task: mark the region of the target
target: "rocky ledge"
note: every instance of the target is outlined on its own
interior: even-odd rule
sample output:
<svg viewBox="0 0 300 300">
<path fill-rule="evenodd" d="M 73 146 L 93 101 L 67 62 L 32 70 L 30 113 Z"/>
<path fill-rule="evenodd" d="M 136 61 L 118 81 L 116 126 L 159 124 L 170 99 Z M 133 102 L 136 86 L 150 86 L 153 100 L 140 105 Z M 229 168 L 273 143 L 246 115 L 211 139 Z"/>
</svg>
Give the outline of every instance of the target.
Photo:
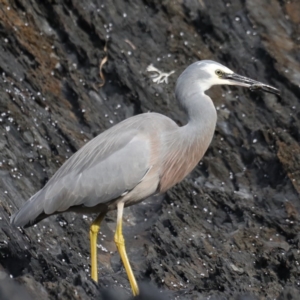
<svg viewBox="0 0 300 300">
<path fill-rule="evenodd" d="M 182 70 L 192 62 L 203 59 L 217 60 L 240 74 L 274 85 L 282 91 L 282 97 L 231 87 L 214 87 L 209 93 L 214 101 L 218 114 L 218 122 L 214 139 L 204 158 L 193 172 L 181 183 L 159 198 L 153 198 L 125 210 L 124 223 L 128 254 L 138 281 L 150 281 L 170 299 L 266 299 L 298 299 L 300 288 L 300 226 L 299 222 L 300 162 L 300 111 L 299 107 L 300 57 L 300 5 L 298 1 L 262 0 L 240 1 L 220 1 L 196 0 L 178 1 L 144 0 L 123 1 L 1 0 L 0 19 L 0 175 L 0 295 L 13 299 L 13 290 L 24 299 L 26 293 L 29 299 L 99 299 L 106 288 L 119 288 L 126 299 L 131 293 L 127 278 L 113 242 L 116 215 L 114 211 L 106 217 L 99 238 L 99 285 L 90 280 L 88 228 L 93 216 L 66 214 L 49 218 L 31 228 L 24 230 L 10 227 L 9 218 L 28 198 L 42 187 L 68 157 L 96 135 L 127 117 L 147 111 L 155 111 L 169 116 L 179 124 L 185 124 L 185 116 L 175 100 L 173 91 L 176 79 Z M 146 70 L 150 64 L 164 72 L 176 71 L 168 79 L 168 83 L 154 83 Z"/>
</svg>

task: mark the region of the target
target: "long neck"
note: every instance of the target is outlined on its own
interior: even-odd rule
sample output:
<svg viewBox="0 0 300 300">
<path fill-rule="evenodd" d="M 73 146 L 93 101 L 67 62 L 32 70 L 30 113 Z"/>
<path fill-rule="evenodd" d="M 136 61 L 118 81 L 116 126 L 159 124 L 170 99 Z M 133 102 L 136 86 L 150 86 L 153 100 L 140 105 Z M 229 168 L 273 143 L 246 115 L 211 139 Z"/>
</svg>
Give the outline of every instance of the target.
<svg viewBox="0 0 300 300">
<path fill-rule="evenodd" d="M 188 123 L 184 126 L 178 128 L 176 141 L 174 138 L 174 134 L 167 136 L 165 145 L 169 145 L 170 146 L 165 148 L 166 152 L 164 157 L 161 178 L 159 191 L 164 192 L 175 184 L 181 181 L 187 174 L 191 172 L 203 156 L 211 142 L 215 129 L 217 117 L 215 108 L 210 98 L 204 94 L 199 85 L 193 85 L 189 84 L 189 90 L 184 90 L 185 84 L 181 87 L 177 83 L 176 90 L 176 95 L 177 99 L 181 104 L 188 116 Z"/>
<path fill-rule="evenodd" d="M 189 138 L 193 137 L 192 140 L 196 141 L 199 139 L 203 141 L 205 139 L 206 142 L 210 143 L 214 132 L 217 120 L 217 116 L 215 107 L 210 97 L 206 95 L 201 87 L 201 83 L 196 81 L 192 81 L 187 85 L 189 86 L 187 89 L 185 82 L 177 83 L 176 88 L 175 94 L 177 99 L 183 108 L 186 112 L 188 117 L 188 121 L 186 125 L 180 128 L 184 133 L 188 135 Z"/>
</svg>

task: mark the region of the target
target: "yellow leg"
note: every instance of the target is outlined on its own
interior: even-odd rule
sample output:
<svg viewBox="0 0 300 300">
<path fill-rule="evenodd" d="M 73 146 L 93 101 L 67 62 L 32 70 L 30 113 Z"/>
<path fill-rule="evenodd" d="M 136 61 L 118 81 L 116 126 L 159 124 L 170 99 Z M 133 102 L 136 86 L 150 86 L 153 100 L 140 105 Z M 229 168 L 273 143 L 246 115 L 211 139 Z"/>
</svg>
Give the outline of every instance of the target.
<svg viewBox="0 0 300 300">
<path fill-rule="evenodd" d="M 90 237 L 91 257 L 91 278 L 96 282 L 98 282 L 98 278 L 97 259 L 97 239 L 98 233 L 100 229 L 100 224 L 104 218 L 106 213 L 107 212 L 99 214 L 99 215 L 90 226 Z"/>
<path fill-rule="evenodd" d="M 119 203 L 117 207 L 118 211 L 117 224 L 117 226 L 114 238 L 118 251 L 120 255 L 127 274 L 133 293 L 134 296 L 137 296 L 139 293 L 139 289 L 135 278 L 128 259 L 125 247 L 125 242 L 122 231 L 122 219 L 123 213 L 124 203 Z"/>
</svg>

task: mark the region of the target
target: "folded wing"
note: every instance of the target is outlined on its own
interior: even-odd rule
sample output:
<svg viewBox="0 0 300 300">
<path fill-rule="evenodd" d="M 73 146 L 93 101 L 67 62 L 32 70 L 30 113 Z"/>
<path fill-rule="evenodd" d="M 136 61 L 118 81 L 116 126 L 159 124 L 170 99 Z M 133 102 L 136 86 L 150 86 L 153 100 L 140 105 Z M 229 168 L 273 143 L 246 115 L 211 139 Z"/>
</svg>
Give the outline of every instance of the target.
<svg viewBox="0 0 300 300">
<path fill-rule="evenodd" d="M 41 213 L 51 214 L 68 210 L 70 207 L 81 205 L 88 207 L 92 207 L 102 203 L 106 203 L 121 196 L 124 193 L 133 189 L 142 179 L 149 169 L 150 153 L 150 141 L 140 134 L 138 130 L 117 130 L 116 126 L 98 136 L 92 140 L 72 156 L 55 174 L 49 181 L 44 188 L 31 197 L 17 213 L 11 218 L 11 222 L 18 226 L 23 226 L 33 222 Z"/>
</svg>

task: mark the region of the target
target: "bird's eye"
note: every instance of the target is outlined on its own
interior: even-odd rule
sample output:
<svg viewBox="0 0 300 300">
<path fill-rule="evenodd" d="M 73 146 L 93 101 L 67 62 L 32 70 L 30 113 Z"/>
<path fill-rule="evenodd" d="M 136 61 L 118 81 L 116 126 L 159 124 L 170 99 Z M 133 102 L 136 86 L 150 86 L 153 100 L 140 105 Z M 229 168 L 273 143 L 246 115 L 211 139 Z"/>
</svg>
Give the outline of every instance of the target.
<svg viewBox="0 0 300 300">
<path fill-rule="evenodd" d="M 222 70 L 218 69 L 215 71 L 216 75 L 220 77 L 224 75 L 224 72 Z"/>
</svg>

